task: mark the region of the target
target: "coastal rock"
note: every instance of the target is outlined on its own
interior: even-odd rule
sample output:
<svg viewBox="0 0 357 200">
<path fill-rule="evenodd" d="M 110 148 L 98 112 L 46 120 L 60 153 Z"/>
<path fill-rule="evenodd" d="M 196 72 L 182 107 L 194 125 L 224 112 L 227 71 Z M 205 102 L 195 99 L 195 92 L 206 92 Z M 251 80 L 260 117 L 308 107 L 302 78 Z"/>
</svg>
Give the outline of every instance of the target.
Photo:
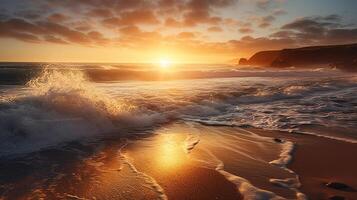
<svg viewBox="0 0 357 200">
<path fill-rule="evenodd" d="M 291 64 L 286 61 L 282 59 L 277 59 L 273 61 L 270 65 L 271 67 L 282 68 L 287 68 L 292 66 Z"/>
<path fill-rule="evenodd" d="M 280 52 L 281 51 L 277 50 L 275 51 L 264 51 L 258 52 L 255 54 L 249 59 L 247 64 L 249 65 L 253 65 L 266 66 L 266 67 L 270 66 L 271 63 L 279 56 Z"/>
<path fill-rule="evenodd" d="M 347 60 L 344 61 L 331 64 L 332 69 L 333 68 L 342 69 L 346 71 L 350 71 L 353 72 L 357 71 L 357 58 L 353 59 Z"/>
<path fill-rule="evenodd" d="M 353 189 L 349 186 L 343 183 L 337 182 L 330 182 L 326 184 L 327 187 L 338 190 L 349 191 Z"/>
<path fill-rule="evenodd" d="M 299 68 L 314 68 L 318 67 L 335 68 L 340 69 L 346 71 L 357 71 L 357 44 L 348 44 L 344 45 L 313 46 L 300 48 L 288 49 L 277 50 L 271 51 L 263 51 L 255 53 L 251 58 L 243 62 L 247 65 L 253 65 L 269 67 L 284 68 L 292 67 L 293 66 Z"/>
<path fill-rule="evenodd" d="M 341 196 L 333 196 L 329 197 L 329 200 L 345 200 L 345 197 Z"/>
<path fill-rule="evenodd" d="M 242 58 L 240 59 L 238 64 L 241 65 L 247 65 L 248 64 L 248 60 L 246 58 Z"/>
</svg>

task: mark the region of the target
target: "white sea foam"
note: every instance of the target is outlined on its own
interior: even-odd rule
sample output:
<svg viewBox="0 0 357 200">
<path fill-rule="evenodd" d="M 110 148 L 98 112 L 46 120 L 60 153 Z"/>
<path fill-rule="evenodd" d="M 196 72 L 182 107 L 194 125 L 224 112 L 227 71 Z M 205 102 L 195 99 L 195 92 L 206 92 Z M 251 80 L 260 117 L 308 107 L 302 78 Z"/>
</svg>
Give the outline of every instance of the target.
<svg viewBox="0 0 357 200">
<path fill-rule="evenodd" d="M 289 86 L 283 89 L 284 93 L 289 94 L 287 95 L 301 94 L 303 92 L 308 91 L 309 88 L 307 86 L 291 85 L 293 86 Z"/>
<path fill-rule="evenodd" d="M 72 200 L 89 200 L 86 198 L 80 197 L 75 195 L 69 194 L 66 195 L 67 199 Z"/>
<path fill-rule="evenodd" d="M 82 72 L 77 70 L 56 71 L 52 70 L 45 70 L 40 76 L 32 80 L 28 83 L 27 94 L 18 96 L 12 95 L 1 99 L 5 99 L 0 104 L 0 127 L 1 131 L 0 138 L 1 140 L 0 155 L 16 154 L 30 152 L 38 150 L 42 148 L 82 138 L 92 137 L 95 135 L 120 131 L 122 128 L 135 127 L 149 127 L 158 123 L 168 121 L 165 117 L 159 113 L 143 113 L 133 105 L 125 101 L 111 97 L 99 90 L 90 83 Z"/>
<path fill-rule="evenodd" d="M 292 190 L 296 193 L 296 199 L 299 200 L 306 200 L 308 199 L 306 195 L 299 191 L 299 189 L 298 189 L 301 185 L 297 176 L 296 177 L 296 178 L 278 179 L 271 179 L 269 180 L 271 183 L 276 185 L 280 187 L 286 188 Z"/>
<path fill-rule="evenodd" d="M 357 144 L 357 140 L 352 138 L 347 138 L 339 136 L 340 137 L 336 136 L 328 135 L 319 134 L 315 132 L 301 131 L 297 132 L 301 134 L 311 135 L 324 138 L 335 140 L 351 143 Z"/>
<path fill-rule="evenodd" d="M 279 155 L 279 158 L 268 163 L 283 169 L 290 173 L 294 177 L 284 179 L 280 179 L 270 178 L 269 180 L 272 184 L 289 189 L 295 192 L 297 200 L 305 200 L 307 199 L 306 195 L 300 192 L 299 188 L 301 185 L 298 175 L 293 171 L 286 167 L 292 161 L 292 155 L 294 148 L 294 143 L 290 141 L 286 141 L 282 140 L 281 143 L 275 143 L 281 146 L 281 151 Z M 244 198 L 249 199 L 285 199 L 280 197 L 269 191 L 262 190 L 252 185 L 249 181 L 245 179 L 229 173 L 224 170 L 224 163 L 217 158 L 217 157 L 207 150 L 208 154 L 210 154 L 213 159 L 217 164 L 216 170 L 220 171 L 226 178 L 234 183 L 238 186 L 239 190 L 244 196 Z M 237 127 L 235 128 L 241 131 L 241 132 L 249 134 L 252 137 L 259 141 L 271 142 L 274 141 L 273 138 L 259 135 L 251 131 Z M 260 161 L 255 159 L 253 160 Z"/>
<path fill-rule="evenodd" d="M 272 164 L 281 167 L 286 167 L 287 163 L 288 165 L 292 159 L 292 153 L 294 149 L 294 143 L 289 141 L 283 141 L 282 145 L 282 149 L 280 155 L 280 157 L 276 160 L 270 162 L 270 164 Z"/>
<path fill-rule="evenodd" d="M 169 199 L 168 198 L 163 188 L 158 184 L 156 180 L 147 174 L 138 170 L 135 166 L 125 154 L 124 152 L 123 154 L 123 149 L 127 144 L 123 145 L 119 150 L 120 158 L 132 171 L 133 172 L 138 175 L 146 181 L 146 185 L 147 183 L 158 195 L 158 199 L 165 200 Z"/>
<path fill-rule="evenodd" d="M 248 180 L 228 172 L 224 169 L 224 163 L 219 159 L 211 152 L 208 150 L 205 151 L 211 156 L 213 164 L 215 165 L 215 169 L 220 173 L 228 180 L 235 184 L 236 185 L 238 190 L 243 196 L 244 200 L 268 200 L 266 199 L 273 200 L 282 200 L 286 199 L 280 196 L 279 196 L 272 192 L 265 190 L 260 189 L 251 184 Z"/>
<path fill-rule="evenodd" d="M 186 139 L 185 142 L 185 151 L 188 153 L 190 153 L 200 141 L 200 139 L 199 135 L 197 135 L 189 134 Z"/>
<path fill-rule="evenodd" d="M 287 171 L 293 175 L 295 176 L 293 178 L 279 179 L 275 179 L 273 178 L 269 179 L 270 182 L 278 186 L 290 189 L 296 193 L 297 200 L 307 200 L 307 199 L 306 195 L 302 193 L 299 189 L 301 185 L 299 178 L 299 177 L 295 172 L 288 168 L 287 169 L 287 165 L 291 162 L 292 158 L 292 154 L 294 149 L 294 143 L 290 141 L 282 141 L 281 145 L 282 147 L 281 152 L 278 159 L 268 162 L 271 164 L 279 167 Z"/>
</svg>

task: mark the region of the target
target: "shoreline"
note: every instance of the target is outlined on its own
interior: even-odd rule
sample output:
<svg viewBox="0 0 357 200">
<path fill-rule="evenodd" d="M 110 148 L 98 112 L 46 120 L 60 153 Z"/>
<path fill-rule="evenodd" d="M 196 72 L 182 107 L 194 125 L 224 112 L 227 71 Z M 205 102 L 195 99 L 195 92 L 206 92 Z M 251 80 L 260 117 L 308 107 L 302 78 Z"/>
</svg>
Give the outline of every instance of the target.
<svg viewBox="0 0 357 200">
<path fill-rule="evenodd" d="M 341 196 L 347 199 L 357 199 L 357 191 L 347 191 L 339 190 L 327 187 L 326 184 L 330 182 L 338 182 L 346 184 L 355 190 L 357 187 L 357 161 L 354 159 L 357 154 L 357 144 L 345 141 L 337 140 L 331 138 L 323 137 L 307 134 L 290 133 L 286 132 L 261 130 L 257 129 L 252 129 L 260 135 L 283 139 L 286 140 L 291 141 L 296 145 L 292 155 L 292 161 L 286 166 L 296 173 L 299 177 L 301 184 L 300 190 L 307 195 L 309 199 L 327 199 L 336 196 Z"/>
<path fill-rule="evenodd" d="M 19 176 L 15 182 L 0 182 L 2 186 L 11 185 L 12 187 L 0 193 L 0 199 L 21 199 L 42 197 L 53 198 L 76 197 L 86 199 L 103 199 L 116 197 L 120 199 L 166 199 L 180 200 L 184 199 L 227 200 L 254 199 L 307 199 L 327 199 L 335 195 L 344 197 L 348 199 L 356 199 L 357 192 L 353 191 L 342 191 L 329 188 L 323 185 L 331 181 L 344 183 L 355 189 L 357 188 L 357 170 L 357 161 L 353 160 L 357 152 L 356 144 L 343 142 L 317 136 L 249 128 L 242 128 L 223 126 L 208 126 L 195 123 L 173 123 L 153 131 L 150 135 L 133 135 L 131 139 L 115 138 L 99 141 L 102 147 L 84 157 L 80 156 L 87 147 L 74 145 L 56 149 L 48 149 L 25 158 L 30 160 L 24 170 L 29 172 Z M 5 171 L 10 172 L 5 176 L 10 178 L 18 172 L 11 168 L 24 161 L 15 159 Z M 43 162 L 48 168 L 36 169 L 36 162 Z M 48 174 L 48 169 L 52 169 L 56 173 L 45 175 L 43 180 L 39 175 Z M 75 151 L 83 152 L 76 156 Z M 30 181 L 34 183 L 24 185 Z"/>
</svg>

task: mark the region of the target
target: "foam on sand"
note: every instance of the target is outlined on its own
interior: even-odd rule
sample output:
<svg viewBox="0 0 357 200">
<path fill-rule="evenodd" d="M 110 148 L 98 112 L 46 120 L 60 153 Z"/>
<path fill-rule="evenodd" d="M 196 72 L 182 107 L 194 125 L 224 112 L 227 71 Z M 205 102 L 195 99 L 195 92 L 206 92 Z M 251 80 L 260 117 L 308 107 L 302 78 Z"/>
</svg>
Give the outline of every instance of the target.
<svg viewBox="0 0 357 200">
<path fill-rule="evenodd" d="M 302 185 L 301 184 L 299 180 L 299 176 L 293 171 L 287 168 L 287 165 L 291 162 L 292 158 L 292 154 L 294 149 L 294 143 L 290 141 L 282 141 L 281 146 L 282 144 L 282 149 L 279 158 L 268 163 L 280 167 L 294 175 L 294 178 L 280 179 L 272 179 L 274 178 L 269 179 L 270 182 L 278 186 L 290 189 L 296 192 L 296 196 L 298 200 L 307 200 L 307 199 L 306 195 L 300 192 L 298 188 Z"/>
<path fill-rule="evenodd" d="M 298 200 L 304 200 L 308 198 L 297 189 L 301 186 L 298 175 L 293 171 L 287 168 L 287 166 L 292 159 L 292 155 L 294 148 L 294 143 L 290 141 L 286 141 L 282 140 L 281 143 L 274 142 L 273 138 L 262 136 L 255 133 L 251 131 L 237 127 L 233 127 L 236 129 L 246 134 L 255 139 L 255 141 L 262 141 L 275 144 L 281 146 L 281 151 L 278 159 L 269 162 L 269 164 L 276 166 L 290 173 L 293 177 L 288 178 L 284 179 L 280 179 L 270 178 L 269 181 L 273 184 L 294 191 Z M 247 200 L 274 199 L 286 199 L 282 197 L 277 195 L 270 191 L 263 190 L 251 184 L 248 180 L 233 174 L 224 170 L 224 163 L 211 152 L 208 150 L 205 151 L 209 154 L 214 162 L 210 163 L 216 166 L 216 170 L 220 172 L 223 175 L 230 181 L 236 185 L 239 191 Z M 256 159 L 252 158 L 257 161 Z"/>
<path fill-rule="evenodd" d="M 226 179 L 230 181 L 236 185 L 238 190 L 243 196 L 245 200 L 264 200 L 268 199 L 275 200 L 281 200 L 286 199 L 277 195 L 272 192 L 265 190 L 260 189 L 252 185 L 248 180 L 241 177 L 235 175 L 224 170 L 224 163 L 216 157 L 213 153 L 208 150 L 205 151 L 211 156 L 212 160 L 215 164 L 216 165 L 215 170 L 216 170 L 223 175 Z"/>
<path fill-rule="evenodd" d="M 146 184 L 148 184 L 158 195 L 158 199 L 165 200 L 167 200 L 168 199 L 165 193 L 163 188 L 157 183 L 155 179 L 148 175 L 136 169 L 135 165 L 131 162 L 130 163 L 130 159 L 122 152 L 122 150 L 126 145 L 126 144 L 122 146 L 119 151 L 120 155 L 120 158 L 123 162 L 125 164 L 136 174 L 145 180 Z"/>
<path fill-rule="evenodd" d="M 272 164 L 281 167 L 285 168 L 287 164 L 289 164 L 292 159 L 292 155 L 291 155 L 294 149 L 294 143 L 289 141 L 283 141 L 282 145 L 281 143 L 282 149 L 279 158 L 276 160 L 271 161 L 270 164 Z"/>
<path fill-rule="evenodd" d="M 197 135 L 189 134 L 186 139 L 185 142 L 185 149 L 186 153 L 190 153 L 200 141 L 199 135 Z"/>
<path fill-rule="evenodd" d="M 336 137 L 338 136 L 327 135 L 319 134 L 315 132 L 302 131 L 298 131 L 298 133 L 302 134 L 311 135 L 324 138 L 335 140 L 346 142 L 350 143 L 357 144 L 357 140 L 352 138 Z"/>
</svg>

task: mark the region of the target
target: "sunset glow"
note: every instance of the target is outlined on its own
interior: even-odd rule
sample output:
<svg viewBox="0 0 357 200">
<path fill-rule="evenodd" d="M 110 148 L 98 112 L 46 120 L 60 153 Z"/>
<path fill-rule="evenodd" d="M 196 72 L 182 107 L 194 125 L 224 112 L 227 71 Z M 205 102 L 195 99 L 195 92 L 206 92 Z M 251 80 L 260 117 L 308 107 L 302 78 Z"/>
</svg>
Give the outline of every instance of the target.
<svg viewBox="0 0 357 200">
<path fill-rule="evenodd" d="M 170 68 L 172 64 L 171 60 L 163 58 L 164 59 L 160 59 L 160 63 L 159 61 L 160 66 L 162 69 L 166 69 Z"/>
<path fill-rule="evenodd" d="M 53 199 L 173 200 L 314 199 L 356 199 L 357 179 L 357 136 L 357 0 L 0 0 L 0 200 Z"/>
<path fill-rule="evenodd" d="M 156 53 L 169 53 L 176 57 L 170 61 L 177 63 L 226 63 L 241 57 L 248 57 L 257 51 L 271 49 L 277 49 L 302 46 L 347 43 L 356 39 L 354 32 L 356 28 L 352 20 L 356 15 L 355 9 L 356 1 L 346 0 L 351 3 L 337 4 L 318 0 L 312 5 L 310 1 L 266 0 L 243 1 L 231 0 L 210 1 L 204 0 L 187 0 L 179 1 L 163 0 L 145 1 L 116 0 L 102 1 L 98 0 L 82 1 L 57 1 L 43 0 L 35 1 L 3 0 L 0 6 L 1 15 L 0 22 L 0 60 L 4 61 L 55 62 L 86 62 L 149 63 L 158 62 Z M 297 10 L 306 4 L 303 17 Z M 321 10 L 333 10 L 333 13 L 322 13 Z M 170 64 L 162 64 L 166 68 Z"/>
</svg>

